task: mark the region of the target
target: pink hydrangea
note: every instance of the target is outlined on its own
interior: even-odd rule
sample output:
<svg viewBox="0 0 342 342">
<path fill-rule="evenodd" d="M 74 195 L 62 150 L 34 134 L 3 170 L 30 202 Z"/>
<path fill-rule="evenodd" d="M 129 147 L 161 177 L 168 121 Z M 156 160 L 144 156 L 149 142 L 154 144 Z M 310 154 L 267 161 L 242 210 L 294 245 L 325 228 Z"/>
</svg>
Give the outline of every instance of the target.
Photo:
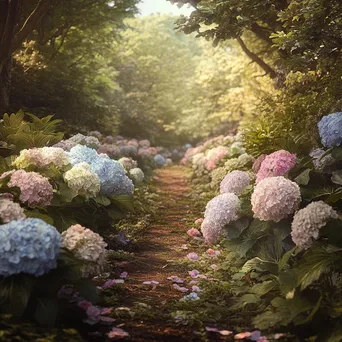
<svg viewBox="0 0 342 342">
<path fill-rule="evenodd" d="M 18 187 L 20 190 L 20 201 L 27 204 L 32 207 L 39 206 L 44 207 L 50 205 L 51 201 L 53 197 L 53 189 L 48 179 L 35 172 L 27 172 L 23 170 L 19 170 L 13 172 L 8 183 L 8 187 Z"/>
<path fill-rule="evenodd" d="M 222 181 L 220 185 L 220 193 L 233 193 L 237 195 L 238 195 L 242 194 L 249 185 L 250 183 L 250 178 L 247 172 L 238 170 L 234 170 L 226 175 Z"/>
<path fill-rule="evenodd" d="M 292 214 L 298 209 L 301 201 L 301 195 L 299 186 L 294 182 L 281 176 L 277 177 L 273 177 L 264 179 L 255 186 L 251 199 L 252 209 L 256 218 L 263 221 L 271 221 L 278 222 Z"/>
<path fill-rule="evenodd" d="M 205 219 L 201 218 L 197 218 L 199 219 L 196 219 L 194 223 L 197 225 L 200 225 L 203 221 Z"/>
<path fill-rule="evenodd" d="M 296 164 L 296 155 L 284 150 L 280 150 L 266 156 L 262 162 L 259 170 L 257 176 L 256 183 L 257 183 L 266 178 L 272 177 L 283 176 L 287 174 Z"/>
<path fill-rule="evenodd" d="M 199 230 L 195 228 L 192 228 L 188 230 L 187 233 L 189 236 L 194 237 L 200 236 L 201 234 Z"/>
<path fill-rule="evenodd" d="M 254 173 L 258 173 L 258 172 L 260 169 L 262 163 L 265 159 L 267 155 L 265 154 L 260 155 L 256 160 L 255 160 L 253 164 L 252 169 L 254 172 Z"/>
</svg>

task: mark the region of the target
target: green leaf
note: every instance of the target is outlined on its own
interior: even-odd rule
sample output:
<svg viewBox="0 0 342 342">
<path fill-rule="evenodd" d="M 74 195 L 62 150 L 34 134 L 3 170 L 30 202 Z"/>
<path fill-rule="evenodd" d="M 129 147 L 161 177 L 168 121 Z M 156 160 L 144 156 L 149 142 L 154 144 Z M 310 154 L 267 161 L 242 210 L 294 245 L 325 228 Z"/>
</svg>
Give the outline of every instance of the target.
<svg viewBox="0 0 342 342">
<path fill-rule="evenodd" d="M 54 220 L 49 216 L 40 212 L 38 209 L 34 209 L 36 210 L 25 210 L 25 213 L 27 217 L 34 218 L 38 218 L 42 220 L 51 225 L 54 225 Z"/>
<path fill-rule="evenodd" d="M 262 296 L 266 294 L 276 288 L 277 288 L 277 282 L 274 280 L 269 280 L 261 283 L 255 284 L 250 291 L 251 292 L 260 296 Z"/>
<path fill-rule="evenodd" d="M 243 302 L 243 305 L 250 304 L 254 304 L 259 302 L 260 301 L 260 297 L 258 295 L 254 294 L 246 294 L 241 297 L 241 301 Z"/>
<path fill-rule="evenodd" d="M 35 312 L 34 317 L 37 321 L 39 323 L 43 325 L 52 326 L 54 325 L 57 317 L 58 311 L 58 300 L 55 298 L 46 298 L 42 297 L 44 298 L 38 298 L 38 304 Z"/>
<path fill-rule="evenodd" d="M 279 283 L 282 294 L 286 295 L 289 292 L 296 288 L 297 282 L 297 277 L 295 272 L 293 271 L 295 270 L 287 270 L 285 271 L 281 271 L 278 276 Z"/>
<path fill-rule="evenodd" d="M 258 235 L 262 234 L 268 230 L 271 226 L 271 222 L 266 221 L 262 221 L 258 219 L 254 219 L 251 223 L 249 227 L 249 234 L 254 235 Z"/>
<path fill-rule="evenodd" d="M 119 195 L 121 196 L 116 196 L 111 198 L 111 202 L 117 206 L 121 209 L 125 211 L 132 211 L 134 210 L 134 206 L 133 197 L 129 195 Z"/>
<path fill-rule="evenodd" d="M 3 279 L 0 283 L 0 299 L 6 303 L 6 312 L 12 314 L 17 317 L 21 317 L 25 311 L 30 298 L 34 283 L 32 278 L 28 276 L 24 275 L 16 275 Z"/>
<path fill-rule="evenodd" d="M 280 271 L 284 270 L 282 269 L 287 265 L 290 258 L 293 252 L 296 248 L 294 248 L 284 254 L 278 264 L 278 270 Z"/>
<path fill-rule="evenodd" d="M 305 253 L 303 258 L 296 264 L 295 271 L 297 275 L 298 279 L 297 285 L 303 290 L 304 289 L 320 278 L 322 274 L 328 272 L 334 262 L 340 259 L 341 255 L 337 252 L 337 248 L 329 250 L 317 244 L 313 246 Z"/>
<path fill-rule="evenodd" d="M 307 185 L 309 183 L 310 179 L 310 172 L 313 170 L 309 169 L 306 169 L 299 175 L 294 179 L 295 182 L 300 185 Z"/>
<path fill-rule="evenodd" d="M 224 228 L 226 228 L 228 233 L 228 237 L 231 239 L 235 239 L 239 238 L 242 233 L 249 225 L 249 219 L 245 217 L 243 217 L 239 219 L 238 220 L 231 223 Z"/>
<path fill-rule="evenodd" d="M 96 203 L 103 206 L 107 206 L 106 207 L 110 205 L 111 204 L 111 200 L 106 196 L 101 195 L 97 195 L 95 199 Z"/>
</svg>

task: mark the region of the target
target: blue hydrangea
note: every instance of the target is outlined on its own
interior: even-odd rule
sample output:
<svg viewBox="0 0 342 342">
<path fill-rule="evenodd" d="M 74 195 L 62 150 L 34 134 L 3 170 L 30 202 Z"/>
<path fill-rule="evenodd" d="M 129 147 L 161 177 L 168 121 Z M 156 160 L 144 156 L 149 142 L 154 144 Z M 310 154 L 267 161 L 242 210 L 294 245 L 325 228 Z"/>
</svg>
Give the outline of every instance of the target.
<svg viewBox="0 0 342 342">
<path fill-rule="evenodd" d="M 29 218 L 24 220 L 15 220 L 0 226 L 0 275 L 5 277 L 21 273 L 27 273 L 36 276 L 40 276 L 57 267 L 56 260 L 59 254 L 61 246 L 61 236 L 57 230 L 52 226 L 40 219 L 33 218 Z"/>
<path fill-rule="evenodd" d="M 154 158 L 154 163 L 155 161 L 156 166 L 160 168 L 164 166 L 166 162 L 165 158 L 163 156 L 159 154 L 157 154 Z"/>
<path fill-rule="evenodd" d="M 122 156 L 131 157 L 135 157 L 137 155 L 138 151 L 137 147 L 136 147 L 132 145 L 126 145 L 128 146 L 124 146 L 120 147 L 120 152 Z"/>
<path fill-rule="evenodd" d="M 321 139 L 322 145 L 329 148 L 342 145 L 342 112 L 337 112 L 323 117 L 318 123 L 318 128 Z"/>
<path fill-rule="evenodd" d="M 91 164 L 94 160 L 99 158 L 99 156 L 95 150 L 86 146 L 82 145 L 77 145 L 74 147 L 72 147 L 68 153 L 69 161 L 70 159 L 70 164 L 73 166 L 78 163 L 85 162 L 89 164 Z"/>
<path fill-rule="evenodd" d="M 96 157 L 90 165 L 92 171 L 99 177 L 101 185 L 100 193 L 107 196 L 112 196 L 125 194 L 128 195 L 132 195 L 134 190 L 134 186 L 131 180 L 125 175 L 125 171 L 120 163 L 111 159 Z"/>
</svg>

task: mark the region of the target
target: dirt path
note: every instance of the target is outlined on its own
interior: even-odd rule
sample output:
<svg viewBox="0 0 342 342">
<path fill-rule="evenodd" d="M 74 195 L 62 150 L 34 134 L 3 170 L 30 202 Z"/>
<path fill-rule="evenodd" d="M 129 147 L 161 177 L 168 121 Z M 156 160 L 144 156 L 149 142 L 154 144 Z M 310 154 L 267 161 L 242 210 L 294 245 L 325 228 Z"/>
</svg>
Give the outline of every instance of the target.
<svg viewBox="0 0 342 342">
<path fill-rule="evenodd" d="M 154 177 L 154 185 L 158 188 L 159 200 L 158 210 L 160 217 L 146 234 L 146 242 L 139 249 L 133 261 L 126 264 L 125 269 L 129 275 L 126 285 L 128 292 L 123 304 L 135 311 L 137 307 L 144 312 L 124 322 L 123 328 L 130 333 L 130 341 L 194 341 L 195 337 L 192 332 L 180 328 L 175 325 L 170 316 L 170 302 L 180 299 L 184 294 L 174 289 L 171 281 L 167 279 L 169 276 L 176 275 L 182 278 L 188 277 L 187 270 L 174 263 L 179 259 L 184 258 L 189 251 L 181 248 L 187 241 L 186 231 L 188 227 L 187 221 L 194 216 L 191 210 L 188 196 L 190 188 L 184 170 L 179 166 L 159 170 Z M 159 282 L 158 286 L 142 285 L 143 282 L 153 280 Z"/>
</svg>

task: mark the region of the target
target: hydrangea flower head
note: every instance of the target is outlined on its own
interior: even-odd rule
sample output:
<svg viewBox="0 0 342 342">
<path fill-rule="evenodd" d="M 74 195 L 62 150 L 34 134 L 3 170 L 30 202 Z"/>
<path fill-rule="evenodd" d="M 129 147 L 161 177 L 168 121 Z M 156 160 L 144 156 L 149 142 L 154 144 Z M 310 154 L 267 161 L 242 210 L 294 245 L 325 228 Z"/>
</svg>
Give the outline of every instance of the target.
<svg viewBox="0 0 342 342">
<path fill-rule="evenodd" d="M 89 229 L 77 224 L 72 226 L 62 233 L 62 246 L 73 253 L 76 258 L 83 261 L 87 262 L 82 269 L 84 274 L 96 274 L 104 266 L 106 255 L 106 244 L 101 236 Z"/>
<path fill-rule="evenodd" d="M 229 223 L 238 219 L 239 217 L 238 213 L 241 204 L 239 198 L 235 194 L 231 193 L 224 193 L 215 197 L 207 203 L 206 209 L 204 214 L 204 218 L 211 222 L 213 222 L 219 226 L 223 226 Z"/>
<path fill-rule="evenodd" d="M 65 151 L 69 151 L 74 147 L 78 144 L 77 143 L 68 139 L 66 140 L 62 140 L 54 145 L 53 147 L 56 147 L 61 148 Z"/>
<path fill-rule="evenodd" d="M 313 150 L 309 153 L 312 158 L 313 163 L 316 170 L 323 170 L 325 167 L 326 166 L 332 165 L 336 160 L 329 154 L 325 155 L 326 153 L 326 151 L 322 149 L 318 148 Z"/>
<path fill-rule="evenodd" d="M 245 153 L 246 152 L 244 146 L 243 148 L 243 143 L 239 141 L 234 142 L 230 147 L 230 150 L 231 154 L 237 155 L 235 154 L 240 154 L 240 155 Z"/>
<path fill-rule="evenodd" d="M 212 221 L 206 218 L 202 223 L 201 226 L 201 230 L 206 243 L 209 244 L 213 244 L 217 242 L 220 238 L 223 232 L 223 225 L 221 225 L 214 221 Z"/>
<path fill-rule="evenodd" d="M 96 151 L 96 150 L 93 149 L 83 145 L 76 145 L 75 147 L 71 148 L 70 152 L 68 152 L 69 161 L 72 166 L 79 163 L 84 162 L 90 164 L 99 157 Z"/>
<path fill-rule="evenodd" d="M 147 148 L 149 148 L 151 145 L 149 140 L 146 139 L 144 140 L 139 141 L 139 145 L 142 147 Z"/>
<path fill-rule="evenodd" d="M 91 166 L 91 171 L 97 175 L 100 180 L 101 188 L 100 192 L 104 195 L 111 196 L 121 195 L 125 194 L 128 195 L 132 195 L 134 190 L 134 186 L 131 180 L 125 175 L 125 171 L 120 163 L 111 159 L 101 158 L 99 157 L 94 159 L 90 166 Z"/>
<path fill-rule="evenodd" d="M 110 157 L 115 159 L 119 157 L 120 155 L 120 148 L 115 145 L 109 144 L 105 143 L 107 144 L 104 144 L 100 145 L 97 151 L 100 154 L 105 153 L 103 154 L 107 154 Z"/>
<path fill-rule="evenodd" d="M 89 164 L 83 162 L 83 163 L 76 164 L 68 171 L 64 175 L 64 179 L 69 187 L 73 192 L 75 196 L 79 195 L 83 196 L 87 198 L 91 198 L 96 197 L 100 190 L 100 180 L 96 174 L 91 171 Z"/>
<path fill-rule="evenodd" d="M 0 275 L 7 277 L 14 274 L 25 273 L 31 274 L 35 276 L 40 276 L 57 267 L 56 260 L 59 254 L 61 245 L 61 237 L 58 231 L 52 226 L 39 219 L 33 218 L 28 219 L 16 221 L 15 220 L 0 226 Z"/>
<path fill-rule="evenodd" d="M 278 222 L 283 219 L 292 214 L 298 209 L 301 199 L 300 189 L 297 184 L 281 176 L 276 177 L 265 178 L 255 186 L 251 199 L 252 209 L 255 217 L 263 221 L 273 221 Z"/>
<path fill-rule="evenodd" d="M 234 193 L 235 195 L 239 195 L 244 192 L 245 189 L 249 186 L 250 182 L 250 178 L 247 172 L 243 171 L 236 170 L 227 174 L 220 184 L 220 193 Z"/>
<path fill-rule="evenodd" d="M 155 163 L 158 168 L 160 168 L 164 166 L 166 162 L 165 158 L 162 155 L 158 154 L 156 156 L 155 154 L 154 161 Z"/>
<path fill-rule="evenodd" d="M 137 147 L 138 149 L 139 145 L 139 144 L 137 140 L 136 139 L 132 139 L 128 141 L 127 145 L 131 145 Z"/>
<path fill-rule="evenodd" d="M 39 168 L 43 168 L 53 164 L 57 169 L 61 170 L 65 168 L 65 167 L 69 165 L 69 161 L 68 157 L 66 153 L 62 148 L 54 147 L 45 147 L 41 148 L 25 149 L 21 151 L 19 156 L 14 160 L 13 165 L 19 169 L 23 169 L 27 168 L 31 166 L 35 166 Z"/>
<path fill-rule="evenodd" d="M 141 184 L 144 180 L 145 176 L 143 171 L 139 168 L 134 168 L 129 171 L 129 175 L 135 184 Z"/>
<path fill-rule="evenodd" d="M 220 185 L 220 184 L 227 174 L 225 167 L 219 167 L 217 168 L 211 172 L 211 187 L 214 189 L 218 189 Z"/>
<path fill-rule="evenodd" d="M 269 177 L 284 176 L 295 166 L 296 162 L 296 155 L 284 150 L 280 150 L 266 156 L 262 162 L 259 170 L 257 176 L 256 183 L 257 183 L 264 179 Z"/>
<path fill-rule="evenodd" d="M 125 146 L 121 146 L 120 148 L 120 152 L 122 156 L 131 157 L 135 157 L 138 153 L 138 148 L 135 146 L 131 145 L 127 145 Z"/>
<path fill-rule="evenodd" d="M 123 167 L 126 171 L 129 171 L 134 168 L 137 168 L 137 162 L 131 158 L 126 157 L 122 157 L 124 158 L 119 159 L 119 162 Z"/>
<path fill-rule="evenodd" d="M 252 169 L 254 173 L 258 173 L 258 172 L 260 169 L 262 163 L 265 159 L 267 155 L 265 154 L 261 154 L 254 162 L 252 168 Z"/>
<path fill-rule="evenodd" d="M 102 137 L 102 136 L 101 132 L 100 132 L 96 130 L 94 131 L 89 132 L 89 135 L 98 138 L 96 139 L 101 139 Z"/>
<path fill-rule="evenodd" d="M 70 138 L 69 140 L 76 143 L 77 144 L 85 145 L 91 148 L 97 149 L 99 147 L 100 143 L 97 137 L 93 136 L 84 136 L 83 134 L 79 133 Z"/>
<path fill-rule="evenodd" d="M 323 117 L 318 123 L 318 128 L 321 141 L 324 147 L 330 148 L 336 146 L 342 146 L 342 112 L 335 112 L 337 113 L 330 114 Z"/>
<path fill-rule="evenodd" d="M 9 187 L 18 187 L 20 190 L 20 196 L 19 198 L 22 203 L 27 203 L 30 207 L 39 206 L 44 207 L 50 205 L 51 201 L 53 197 L 53 189 L 48 179 L 35 172 L 27 172 L 23 170 L 18 170 L 11 173 L 11 175 L 8 184 Z"/>
<path fill-rule="evenodd" d="M 22 220 L 26 218 L 26 216 L 24 212 L 24 210 L 19 204 L 14 202 L 10 199 L 2 198 L 0 198 L 0 218 L 2 219 L 3 223 L 7 223 L 13 220 Z"/>
<path fill-rule="evenodd" d="M 313 241 L 319 239 L 319 233 L 320 229 L 326 225 L 329 220 L 338 218 L 337 212 L 329 205 L 322 201 L 314 202 L 309 204 L 303 209 L 299 210 L 294 216 L 292 224 L 292 229 L 291 233 L 292 239 L 296 246 L 301 247 L 307 249 L 312 246 Z"/>
</svg>

